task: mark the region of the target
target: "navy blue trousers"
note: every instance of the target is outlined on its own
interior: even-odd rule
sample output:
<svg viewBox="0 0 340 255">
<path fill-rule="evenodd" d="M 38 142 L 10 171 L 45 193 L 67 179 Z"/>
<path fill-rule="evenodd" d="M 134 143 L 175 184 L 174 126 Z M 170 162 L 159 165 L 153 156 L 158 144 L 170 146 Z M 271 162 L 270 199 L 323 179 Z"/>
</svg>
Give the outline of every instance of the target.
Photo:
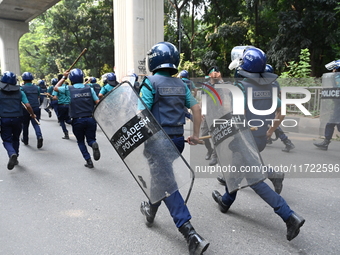
<svg viewBox="0 0 340 255">
<path fill-rule="evenodd" d="M 29 113 L 25 110 L 24 109 L 23 122 L 23 140 L 28 143 L 29 127 L 29 126 L 30 121 L 33 127 L 37 138 L 42 137 L 42 133 L 39 124 L 34 120 L 36 119 L 31 118 Z M 34 106 L 33 111 L 36 116 L 37 121 L 39 121 L 41 116 L 41 110 L 39 107 L 35 107 Z"/>
<path fill-rule="evenodd" d="M 1 123 L 1 138 L 3 142 L 3 145 L 6 150 L 9 157 L 14 154 L 17 154 L 19 157 L 19 141 L 20 135 L 22 131 L 22 123 L 23 119 L 22 117 L 19 117 L 15 118 L 2 118 L 0 119 Z"/>
<path fill-rule="evenodd" d="M 77 143 L 80 150 L 84 159 L 87 160 L 91 158 L 91 156 L 88 151 L 85 142 L 85 138 L 87 143 L 90 147 L 95 141 L 96 143 L 96 137 L 97 123 L 94 118 L 90 117 L 92 118 L 85 118 L 73 119 L 72 122 L 72 130 L 77 140 Z"/>
<path fill-rule="evenodd" d="M 177 190 L 168 197 L 163 199 L 177 228 L 179 228 L 185 223 L 191 219 L 191 216 L 182 196 L 178 190 Z M 177 148 L 181 154 L 184 149 L 184 137 L 177 137 L 172 139 L 173 143 L 175 144 Z M 161 202 L 154 204 L 149 203 L 151 206 L 155 206 L 157 207 L 161 205 Z"/>
<path fill-rule="evenodd" d="M 340 124 L 331 123 L 327 123 L 325 129 L 325 137 L 327 140 L 331 140 L 334 132 L 335 126 L 336 126 L 338 131 L 340 132 Z"/>
<path fill-rule="evenodd" d="M 61 126 L 64 133 L 68 133 L 65 122 L 66 123 L 71 124 L 71 120 L 69 116 L 69 105 L 58 104 L 58 118 L 60 126 Z"/>
<path fill-rule="evenodd" d="M 290 217 L 293 212 L 283 198 L 273 190 L 263 181 L 251 186 L 250 186 L 263 200 L 273 208 L 275 213 L 277 214 L 285 221 Z M 226 191 L 222 198 L 223 203 L 228 206 L 231 206 L 236 199 L 237 191 L 230 194 L 226 185 Z M 266 135 L 261 137 L 254 137 L 256 143 L 260 152 L 266 147 Z"/>
</svg>

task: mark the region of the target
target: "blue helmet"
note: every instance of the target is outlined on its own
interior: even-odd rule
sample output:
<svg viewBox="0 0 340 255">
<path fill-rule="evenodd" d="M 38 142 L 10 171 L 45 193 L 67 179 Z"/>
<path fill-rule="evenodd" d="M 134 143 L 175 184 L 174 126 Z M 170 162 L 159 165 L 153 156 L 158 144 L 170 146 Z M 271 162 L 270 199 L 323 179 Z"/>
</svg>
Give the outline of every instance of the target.
<svg viewBox="0 0 340 255">
<path fill-rule="evenodd" d="M 58 79 L 56 78 L 52 78 L 51 80 L 51 84 L 54 85 L 56 85 L 58 83 Z"/>
<path fill-rule="evenodd" d="M 81 83 L 83 83 L 84 79 L 84 75 L 82 70 L 77 68 L 74 69 L 72 69 L 69 74 L 69 75 L 68 79 L 69 78 L 72 84 Z"/>
<path fill-rule="evenodd" d="M 187 70 L 182 70 L 179 75 L 181 78 L 185 78 L 189 79 L 189 74 Z"/>
<path fill-rule="evenodd" d="M 266 63 L 267 60 L 266 55 L 261 49 L 255 48 L 248 48 L 244 53 L 242 58 L 242 62 L 240 66 L 242 69 L 248 72 L 253 73 L 262 73 L 265 71 Z"/>
<path fill-rule="evenodd" d="M 168 42 L 161 42 L 159 43 L 154 45 L 151 49 L 147 54 L 147 64 L 150 71 L 150 72 L 154 73 L 158 70 L 163 69 L 168 69 L 170 70 L 170 74 L 173 75 L 177 73 L 178 71 L 178 67 L 180 60 L 180 55 L 176 47 L 172 44 Z"/>
<path fill-rule="evenodd" d="M 25 81 L 32 81 L 34 79 L 33 75 L 29 72 L 24 72 L 21 77 L 22 77 L 22 80 Z"/>
<path fill-rule="evenodd" d="M 37 86 L 43 87 L 47 86 L 46 85 L 44 80 L 39 80 L 37 84 L 39 85 Z"/>
<path fill-rule="evenodd" d="M 266 72 L 274 73 L 274 69 L 273 68 L 270 64 L 266 64 L 265 71 Z"/>
<path fill-rule="evenodd" d="M 119 83 L 116 81 L 116 75 L 113 73 L 108 73 L 106 77 L 106 79 L 107 83 L 113 86 L 115 86 Z"/>
<path fill-rule="evenodd" d="M 1 78 L 1 82 L 13 85 L 16 85 L 17 84 L 17 80 L 16 76 L 13 72 L 7 71 L 6 71 Z"/>
<path fill-rule="evenodd" d="M 90 77 L 90 82 L 92 83 L 96 83 L 97 81 L 95 77 Z"/>
</svg>

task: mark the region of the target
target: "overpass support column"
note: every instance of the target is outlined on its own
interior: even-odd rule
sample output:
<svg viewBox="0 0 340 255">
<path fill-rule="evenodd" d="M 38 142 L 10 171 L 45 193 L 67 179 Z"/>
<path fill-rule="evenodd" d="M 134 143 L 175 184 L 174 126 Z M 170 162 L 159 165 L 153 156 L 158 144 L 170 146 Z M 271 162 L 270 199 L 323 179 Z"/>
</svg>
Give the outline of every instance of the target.
<svg viewBox="0 0 340 255">
<path fill-rule="evenodd" d="M 0 56 L 1 74 L 5 71 L 10 71 L 18 75 L 20 75 L 19 45 L 19 40 L 23 34 L 29 32 L 29 24 L 24 22 L 13 21 L 0 19 Z"/>
<path fill-rule="evenodd" d="M 115 65 L 114 70 L 119 81 L 125 76 L 133 72 L 140 76 L 147 75 L 148 71 L 145 60 L 147 51 L 155 44 L 164 40 L 164 0 L 114 0 L 114 27 Z"/>
</svg>

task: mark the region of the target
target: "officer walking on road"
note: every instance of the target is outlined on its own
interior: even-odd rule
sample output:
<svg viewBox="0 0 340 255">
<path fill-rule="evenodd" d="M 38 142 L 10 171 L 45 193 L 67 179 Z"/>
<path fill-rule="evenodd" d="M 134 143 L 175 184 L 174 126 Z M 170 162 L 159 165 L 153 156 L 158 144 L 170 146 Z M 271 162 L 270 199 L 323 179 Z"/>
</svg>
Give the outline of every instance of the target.
<svg viewBox="0 0 340 255">
<path fill-rule="evenodd" d="M 199 129 L 201 120 L 201 112 L 200 107 L 192 96 L 190 91 L 186 85 L 179 79 L 171 76 L 178 72 L 177 68 L 180 60 L 179 52 L 173 44 L 166 42 L 160 42 L 152 47 L 148 54 L 148 68 L 154 75 L 145 77 L 141 85 L 140 96 L 150 110 L 181 153 L 184 148 L 184 139 L 183 135 L 184 131 L 183 125 L 185 124 L 184 107 L 190 108 L 193 112 L 194 118 L 194 135 L 188 138 L 190 144 L 198 144 Z M 208 248 L 209 243 L 196 232 L 190 222 L 191 216 L 187 207 L 178 189 L 168 197 L 163 200 L 167 207 L 171 215 L 176 226 L 183 235 L 187 241 L 190 254 L 201 254 Z M 147 202 L 142 202 L 141 207 L 141 212 L 146 218 L 147 225 L 151 227 L 161 202 L 154 204 Z M 169 88 L 174 88 L 170 94 L 165 92 L 171 89 Z M 153 153 L 150 153 L 150 161 Z"/>
<path fill-rule="evenodd" d="M 20 86 L 16 85 L 17 81 L 16 75 L 12 72 L 6 71 L 3 75 L 1 79 L 0 88 L 0 116 L 1 138 L 3 142 L 3 145 L 7 152 L 9 159 L 7 166 L 8 170 L 12 170 L 14 166 L 18 164 L 20 137 L 22 131 L 23 113 L 23 109 L 22 104 L 24 104 L 31 118 L 36 118 L 32 108 L 24 92 L 20 90 Z"/>
<path fill-rule="evenodd" d="M 337 129 L 340 133 L 340 125 L 339 120 L 337 120 L 338 122 L 336 123 L 332 121 L 333 122 L 328 122 L 325 127 L 324 136 L 325 137 L 323 141 L 321 142 L 314 142 L 313 144 L 317 147 L 322 150 L 328 150 L 328 147 L 331 142 L 335 128 L 336 126 L 337 128 Z M 335 72 L 336 74 L 334 77 L 335 87 L 340 88 L 340 59 L 336 61 L 335 62 L 332 72 Z M 336 112 L 339 111 L 338 107 L 334 107 Z M 332 117 L 335 119 L 337 119 L 337 117 Z"/>
<path fill-rule="evenodd" d="M 77 140 L 78 146 L 86 162 L 85 166 L 92 169 L 94 166 L 85 143 L 85 137 L 87 144 L 93 149 L 93 157 L 96 161 L 100 159 L 100 153 L 98 144 L 96 141 L 96 136 L 97 124 L 95 120 L 92 116 L 95 104 L 99 103 L 99 100 L 94 91 L 89 85 L 84 85 L 84 75 L 82 70 L 75 68 L 70 71 L 66 71 L 62 77 L 55 86 L 54 91 L 66 94 L 66 89 L 68 89 L 70 96 L 70 106 L 69 113 L 72 120 L 72 130 Z M 68 87 L 62 86 L 68 77 L 71 82 L 72 86 L 68 85 Z"/>
<path fill-rule="evenodd" d="M 41 114 L 41 109 L 39 108 L 40 102 L 39 104 L 40 96 L 40 87 L 36 86 L 37 85 L 32 84 L 33 78 L 34 80 L 33 75 L 29 72 L 24 72 L 22 75 L 22 80 L 24 81 L 24 85 L 20 88 L 25 93 L 30 104 L 36 116 L 36 120 L 32 119 L 31 120 L 30 114 L 26 111 L 24 111 L 23 122 L 23 135 L 21 141 L 26 145 L 28 145 L 29 139 L 28 137 L 29 133 L 29 126 L 30 120 L 34 129 L 37 139 L 37 148 L 41 148 L 43 145 L 43 139 L 41 130 L 39 124 L 36 122 L 40 120 Z"/>
<path fill-rule="evenodd" d="M 242 61 L 239 68 L 239 75 L 245 79 L 238 80 L 236 84 L 243 92 L 245 96 L 245 103 L 248 99 L 248 88 L 252 88 L 254 94 L 259 91 L 264 92 L 262 98 L 257 98 L 253 95 L 253 107 L 258 110 L 267 110 L 271 108 L 272 102 L 272 83 L 276 78 L 275 76 L 262 79 L 265 73 L 266 57 L 265 53 L 261 50 L 257 48 L 248 48 L 243 54 Z M 302 217 L 292 211 L 286 202 L 278 193 L 273 191 L 265 182 L 261 181 L 250 186 L 259 196 L 273 208 L 275 213 L 279 215 L 286 224 L 287 228 L 287 240 L 293 240 L 299 233 L 301 228 L 305 221 Z M 212 197 L 219 206 L 221 212 L 226 213 L 235 200 L 236 199 L 237 191 L 233 193 L 229 193 L 227 185 L 225 188 L 226 192 L 223 196 L 216 190 L 212 192 Z M 262 125 L 258 130 L 252 132 L 254 138 L 259 151 L 261 152 L 266 146 L 267 137 L 270 137 L 280 123 L 278 120 L 268 131 L 266 125 Z M 277 110 L 277 114 L 273 113 L 269 115 L 256 115 L 249 110 L 248 105 L 246 105 L 246 111 L 245 115 L 247 120 L 260 120 L 264 123 L 268 123 L 267 119 L 278 119 L 282 121 L 283 117 L 280 113 L 280 105 Z M 284 178 L 280 178 L 281 183 Z"/>
<path fill-rule="evenodd" d="M 56 78 L 52 78 L 51 81 L 51 87 L 50 85 L 47 91 L 48 94 L 51 98 L 51 103 L 50 103 L 52 108 L 54 111 L 57 117 L 58 115 L 58 100 L 56 96 L 52 96 L 54 89 L 55 85 L 58 83 L 58 79 Z"/>
<path fill-rule="evenodd" d="M 95 92 L 97 96 L 98 96 L 101 89 L 101 86 L 97 83 L 97 79 L 94 77 L 90 77 L 89 80 L 89 85 Z"/>
<path fill-rule="evenodd" d="M 40 88 L 40 106 L 46 106 L 44 105 L 43 104 L 46 97 L 47 99 L 47 91 L 48 89 L 44 80 L 40 80 L 38 81 L 38 85 Z M 47 112 L 49 116 L 50 119 L 52 115 L 52 114 L 50 109 L 48 104 L 46 108 L 43 109 Z"/>
</svg>

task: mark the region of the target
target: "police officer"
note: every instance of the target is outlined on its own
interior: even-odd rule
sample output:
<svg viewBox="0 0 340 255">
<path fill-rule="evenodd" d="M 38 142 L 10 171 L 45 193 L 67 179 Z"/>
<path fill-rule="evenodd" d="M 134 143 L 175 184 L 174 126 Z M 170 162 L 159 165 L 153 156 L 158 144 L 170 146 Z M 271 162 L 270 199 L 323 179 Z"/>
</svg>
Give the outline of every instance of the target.
<svg viewBox="0 0 340 255">
<path fill-rule="evenodd" d="M 97 83 L 97 79 L 94 77 L 90 77 L 89 79 L 89 83 L 88 83 L 91 88 L 93 88 L 93 89 L 95 92 L 97 96 L 98 96 L 101 89 L 101 86 Z"/>
<path fill-rule="evenodd" d="M 43 139 L 41 130 L 39 124 L 36 122 L 40 120 L 41 114 L 41 109 L 39 108 L 40 92 L 40 87 L 36 86 L 37 85 L 32 84 L 33 76 L 30 72 L 24 72 L 21 77 L 24 82 L 24 84 L 21 88 L 21 90 L 25 93 L 30 104 L 36 116 L 36 121 L 32 119 L 31 120 L 30 114 L 26 111 L 24 111 L 23 122 L 23 135 L 21 141 L 26 145 L 28 145 L 29 137 L 28 139 L 29 131 L 29 126 L 30 120 L 34 129 L 37 139 L 37 148 L 41 148 L 43 145 Z"/>
<path fill-rule="evenodd" d="M 285 148 L 281 151 L 288 152 L 296 147 L 295 146 L 288 137 L 283 131 L 279 125 L 275 131 L 274 131 L 277 137 L 285 144 Z M 272 66 L 268 64 L 266 64 L 265 72 L 275 73 L 274 72 L 274 70 Z M 280 85 L 277 81 L 273 81 L 273 86 L 278 88 L 278 92 L 280 96 L 281 88 L 280 90 Z M 268 137 L 267 144 L 271 144 L 272 143 L 272 139 Z"/>
<path fill-rule="evenodd" d="M 322 150 L 327 150 L 333 136 L 334 131 L 336 126 L 338 131 L 340 132 L 340 123 L 327 123 L 325 127 L 324 135 L 325 137 L 323 141 L 321 142 L 314 142 L 313 144 L 317 147 Z M 337 72 L 337 73 L 334 78 L 335 80 L 336 87 L 340 87 L 340 60 L 336 60 L 338 61 L 335 61 L 335 65 L 332 71 L 333 72 Z"/>
<path fill-rule="evenodd" d="M 173 44 L 166 42 L 161 42 L 154 45 L 148 53 L 148 67 L 153 76 L 146 76 L 142 82 L 140 96 L 150 110 L 181 153 L 184 148 L 183 126 L 185 122 L 184 110 L 185 106 L 193 111 L 194 119 L 194 134 L 187 139 L 190 144 L 197 144 L 201 117 L 201 112 L 200 107 L 192 96 L 190 91 L 181 80 L 171 76 L 178 72 L 177 68 L 180 60 L 179 52 Z M 187 207 L 179 191 L 176 191 L 168 197 L 163 200 L 167 207 L 178 229 L 184 236 L 188 244 L 190 254 L 201 254 L 208 248 L 209 243 L 198 234 L 192 226 L 190 222 L 191 216 Z M 161 202 L 154 204 L 144 201 L 141 205 L 141 212 L 146 218 L 147 225 L 151 226 Z M 176 88 L 177 94 L 171 93 L 169 96 L 160 92 L 170 87 Z"/>
<path fill-rule="evenodd" d="M 197 88 L 194 83 L 194 82 L 189 79 L 189 72 L 186 70 L 182 70 L 179 74 L 179 78 L 182 79 L 182 80 L 188 87 L 192 93 L 195 98 L 197 95 Z"/>
<path fill-rule="evenodd" d="M 238 80 L 236 84 L 245 93 L 245 103 L 248 99 L 248 88 L 252 88 L 253 94 L 257 91 L 267 91 L 262 98 L 257 98 L 253 97 L 253 108 L 260 110 L 269 110 L 272 104 L 272 83 L 278 76 L 270 76 L 265 79 L 261 79 L 265 70 L 266 60 L 266 56 L 264 52 L 257 48 L 248 48 L 243 54 L 243 56 L 239 71 L 240 76 L 245 77 L 245 79 Z M 283 198 L 277 193 L 272 190 L 265 182 L 262 181 L 250 186 L 258 195 L 274 209 L 274 212 L 278 214 L 286 224 L 287 228 L 287 240 L 291 240 L 298 235 L 301 227 L 304 224 L 305 220 L 291 209 Z M 226 185 L 225 189 L 226 191 L 223 196 L 216 190 L 212 192 L 212 197 L 219 206 L 221 212 L 226 213 L 235 200 L 236 198 L 237 192 L 230 194 Z M 260 152 L 266 147 L 267 136 L 269 138 L 280 123 L 279 121 L 276 121 L 274 125 L 267 131 L 266 125 L 262 125 L 258 130 L 252 132 L 254 138 L 257 146 Z M 245 116 L 247 120 L 260 120 L 264 123 L 270 123 L 265 119 L 278 119 L 282 121 L 283 117 L 280 113 L 280 107 L 277 112 L 268 115 L 257 115 L 251 112 L 246 104 Z M 257 126 L 259 124 L 253 123 Z"/>
<path fill-rule="evenodd" d="M 65 72 L 63 76 L 55 86 L 54 91 L 62 93 L 66 93 L 66 89 L 68 89 L 70 94 L 70 108 L 69 113 L 72 120 L 72 130 L 77 140 L 78 146 L 86 162 L 85 166 L 92 169 L 94 166 L 89 153 L 85 144 L 85 138 L 89 146 L 92 147 L 93 153 L 93 157 L 96 161 L 100 159 L 100 153 L 98 144 L 96 141 L 96 135 L 97 125 L 95 120 L 92 116 L 94 105 L 98 103 L 99 100 L 94 91 L 89 85 L 84 85 L 84 75 L 82 70 L 76 68 Z M 67 78 L 68 77 L 71 82 L 72 86 L 62 86 Z"/>
<path fill-rule="evenodd" d="M 50 85 L 47 91 L 47 92 L 51 99 L 51 103 L 50 104 L 56 115 L 57 117 L 58 115 L 58 98 L 56 96 L 52 96 L 54 89 L 55 85 L 58 83 L 58 79 L 56 78 L 52 78 L 51 81 L 51 87 Z"/>
<path fill-rule="evenodd" d="M 16 85 L 17 81 L 16 75 L 12 72 L 6 71 L 3 75 L 1 79 L 0 88 L 0 116 L 1 136 L 3 143 L 3 145 L 7 152 L 9 159 L 7 166 L 8 170 L 12 170 L 16 164 L 18 165 L 19 148 L 20 140 L 19 142 L 20 135 L 22 131 L 23 113 L 23 109 L 22 104 L 24 104 L 31 118 L 35 118 L 36 117 L 30 104 L 24 92 L 20 90 L 20 86 Z"/>
<path fill-rule="evenodd" d="M 118 83 L 116 79 L 116 75 L 113 73 L 108 73 L 103 77 L 103 81 L 105 85 L 102 87 L 98 95 L 99 99 L 102 99 L 104 95 L 113 89 Z"/>
<path fill-rule="evenodd" d="M 223 80 L 219 69 L 217 66 L 213 66 L 208 69 L 208 75 L 209 79 L 208 84 L 209 85 L 213 87 L 217 84 L 219 83 L 223 83 Z M 218 160 L 216 152 L 214 148 L 213 148 L 209 139 L 206 139 L 204 143 L 207 149 L 207 153 L 205 159 L 207 160 L 212 159 L 209 163 L 210 166 L 215 166 L 218 162 Z M 203 117 L 204 121 L 202 122 L 201 133 L 202 136 L 207 136 L 209 133 L 209 128 L 204 117 L 203 115 Z M 204 88 L 204 83 L 202 87 Z"/>
<path fill-rule="evenodd" d="M 42 105 L 44 101 L 47 96 L 47 91 L 48 89 L 44 80 L 39 80 L 37 85 L 40 87 L 40 106 Z M 44 110 L 48 113 L 49 118 L 51 118 L 52 114 L 49 108 L 49 104 Z"/>
<path fill-rule="evenodd" d="M 57 91 L 59 92 L 53 91 L 52 96 L 58 100 L 58 106 L 57 111 L 58 113 L 57 118 L 58 116 L 58 121 L 61 127 L 64 134 L 65 135 L 61 138 L 64 139 L 69 139 L 69 135 L 68 130 L 65 123 L 70 124 L 71 124 L 71 119 L 69 115 L 69 114 L 70 92 L 68 86 L 64 83 L 59 87 L 64 89 Z M 58 80 L 62 80 L 61 79 L 63 75 L 58 75 Z"/>
</svg>

